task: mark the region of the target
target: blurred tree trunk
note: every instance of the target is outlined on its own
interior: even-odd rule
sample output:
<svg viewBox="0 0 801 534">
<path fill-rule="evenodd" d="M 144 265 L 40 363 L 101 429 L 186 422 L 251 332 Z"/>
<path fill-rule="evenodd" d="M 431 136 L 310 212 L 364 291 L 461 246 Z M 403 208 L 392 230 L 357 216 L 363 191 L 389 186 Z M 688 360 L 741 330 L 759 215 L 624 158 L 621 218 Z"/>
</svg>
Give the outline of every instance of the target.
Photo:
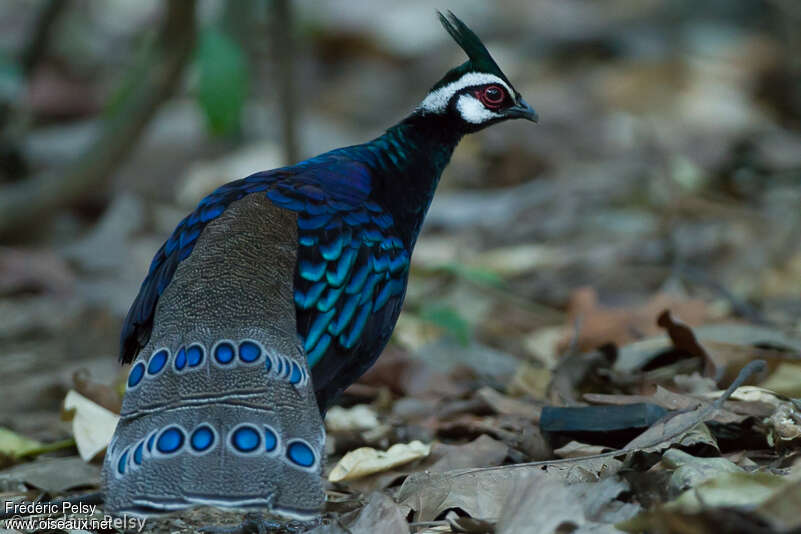
<svg viewBox="0 0 801 534">
<path fill-rule="evenodd" d="M 150 66 L 132 90 L 117 112 L 107 119 L 96 142 L 63 173 L 48 173 L 0 188 L 0 235 L 6 235 L 28 223 L 47 217 L 60 208 L 71 205 L 89 191 L 106 186 L 107 179 L 136 145 L 142 133 L 162 102 L 172 93 L 180 80 L 183 69 L 193 49 L 195 37 L 195 0 L 170 0 L 165 6 L 165 13 Z"/>
<path fill-rule="evenodd" d="M 14 179 L 19 176 L 26 176 L 28 167 L 23 154 L 19 147 L 19 142 L 23 135 L 27 122 L 26 111 L 22 108 L 13 108 L 13 99 L 0 101 L 0 182 L 4 182 L 7 177 Z M 53 32 L 66 9 L 69 0 L 45 0 L 37 13 L 33 28 L 19 55 L 19 61 L 22 77 L 29 82 L 32 75 L 47 52 L 52 38 Z"/>
<path fill-rule="evenodd" d="M 284 145 L 284 156 L 287 164 L 293 164 L 298 162 L 297 121 L 297 108 L 295 94 L 294 71 L 294 59 L 293 22 L 291 0 L 274 0 L 273 32 L 274 54 L 278 67 L 279 106 L 281 117 L 282 136 Z"/>
</svg>

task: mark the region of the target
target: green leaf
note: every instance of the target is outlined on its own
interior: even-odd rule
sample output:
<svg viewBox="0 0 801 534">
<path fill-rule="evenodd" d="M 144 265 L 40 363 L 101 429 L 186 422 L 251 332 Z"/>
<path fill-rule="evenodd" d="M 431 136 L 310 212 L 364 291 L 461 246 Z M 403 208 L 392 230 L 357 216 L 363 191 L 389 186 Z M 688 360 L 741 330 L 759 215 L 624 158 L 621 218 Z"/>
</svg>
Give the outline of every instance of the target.
<svg viewBox="0 0 801 534">
<path fill-rule="evenodd" d="M 122 110 L 136 88 L 148 74 L 154 60 L 155 46 L 155 32 L 147 32 L 136 47 L 127 69 L 120 79 L 104 105 L 105 119 L 114 119 Z"/>
<path fill-rule="evenodd" d="M 18 65 L 5 55 L 0 54 L 0 98 L 7 100 L 12 100 L 16 99 L 23 83 L 21 70 Z"/>
<path fill-rule="evenodd" d="M 196 65 L 198 73 L 197 90 L 198 102 L 206 117 L 210 131 L 217 135 L 229 133 L 238 128 L 249 82 L 248 66 L 244 52 L 238 43 L 220 30 L 215 28 L 208 28 L 200 32 L 196 53 Z"/>
<path fill-rule="evenodd" d="M 468 321 L 459 314 L 454 308 L 447 306 L 434 305 L 425 307 L 420 312 L 420 318 L 436 325 L 441 328 L 454 337 L 457 341 L 463 345 L 468 345 L 472 333 L 472 329 Z"/>
<path fill-rule="evenodd" d="M 503 288 L 506 284 L 504 278 L 495 272 L 485 268 L 475 267 L 453 262 L 448 262 L 431 266 L 430 269 L 435 272 L 445 273 L 468 281 L 481 286 L 486 286 L 496 288 Z"/>
<path fill-rule="evenodd" d="M 0 452 L 7 455 L 18 458 L 34 451 L 42 446 L 41 442 L 20 435 L 4 427 L 0 427 Z"/>
</svg>

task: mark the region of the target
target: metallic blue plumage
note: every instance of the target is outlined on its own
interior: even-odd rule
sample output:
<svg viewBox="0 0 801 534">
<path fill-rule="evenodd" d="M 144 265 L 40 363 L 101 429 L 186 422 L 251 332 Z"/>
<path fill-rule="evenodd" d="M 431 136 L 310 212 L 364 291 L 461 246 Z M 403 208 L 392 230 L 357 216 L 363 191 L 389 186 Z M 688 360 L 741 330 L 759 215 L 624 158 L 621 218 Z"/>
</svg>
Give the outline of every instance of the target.
<svg viewBox="0 0 801 534">
<path fill-rule="evenodd" d="M 305 260 L 300 260 L 298 263 L 298 272 L 303 279 L 313 282 L 316 282 L 320 280 L 326 272 L 327 263 L 326 261 L 316 262 Z"/>
<path fill-rule="evenodd" d="M 400 309 L 408 276 L 410 252 L 419 230 L 419 223 L 434 191 L 430 184 L 416 190 L 402 179 L 405 174 L 438 176 L 449 155 L 447 151 L 433 159 L 433 167 L 414 170 L 385 167 L 400 164 L 401 153 L 394 160 L 387 157 L 387 150 L 397 150 L 410 141 L 385 139 L 406 134 L 399 128 L 370 143 L 336 150 L 293 166 L 255 174 L 222 186 L 202 200 L 196 210 L 184 219 L 154 257 L 150 270 L 126 319 L 121 338 L 123 360 L 130 361 L 149 336 L 158 299 L 171 280 L 180 262 L 191 255 L 206 225 L 233 203 L 248 195 L 263 195 L 266 201 L 296 214 L 297 260 L 293 275 L 297 333 L 306 352 L 321 406 L 326 405 L 334 395 L 371 364 L 388 340 Z M 393 203 L 414 194 L 418 197 L 412 211 L 398 211 Z M 189 368 L 203 354 L 192 354 L 187 347 L 186 359 Z M 376 189 L 376 177 L 382 173 L 386 175 L 380 190 Z"/>
</svg>

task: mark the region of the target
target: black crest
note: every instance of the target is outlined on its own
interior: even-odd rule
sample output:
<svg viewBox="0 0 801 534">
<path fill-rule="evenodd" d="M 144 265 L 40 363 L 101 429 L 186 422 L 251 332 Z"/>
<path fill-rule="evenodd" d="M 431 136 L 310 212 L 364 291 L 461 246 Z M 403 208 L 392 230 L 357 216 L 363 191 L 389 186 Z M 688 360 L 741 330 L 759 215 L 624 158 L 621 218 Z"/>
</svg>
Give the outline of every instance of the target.
<svg viewBox="0 0 801 534">
<path fill-rule="evenodd" d="M 496 75 L 511 85 L 511 84 L 492 57 L 486 47 L 475 33 L 463 22 L 450 11 L 447 12 L 447 16 L 438 11 L 436 11 L 443 26 L 456 42 L 464 51 L 470 60 L 458 68 L 464 72 L 474 71 L 491 73 Z"/>
</svg>

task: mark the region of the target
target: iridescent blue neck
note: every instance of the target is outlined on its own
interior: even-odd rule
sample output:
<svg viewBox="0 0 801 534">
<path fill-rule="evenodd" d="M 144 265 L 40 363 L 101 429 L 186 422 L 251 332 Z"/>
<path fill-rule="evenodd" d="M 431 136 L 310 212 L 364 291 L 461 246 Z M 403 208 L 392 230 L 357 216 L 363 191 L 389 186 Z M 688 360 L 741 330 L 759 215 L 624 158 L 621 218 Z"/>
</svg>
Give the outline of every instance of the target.
<svg viewBox="0 0 801 534">
<path fill-rule="evenodd" d="M 364 162 L 370 166 L 374 172 L 371 197 L 390 211 L 405 243 L 411 248 L 414 244 L 442 173 L 462 135 L 457 125 L 451 124 L 441 116 L 414 113 L 372 141 L 358 147 L 364 156 Z"/>
</svg>

